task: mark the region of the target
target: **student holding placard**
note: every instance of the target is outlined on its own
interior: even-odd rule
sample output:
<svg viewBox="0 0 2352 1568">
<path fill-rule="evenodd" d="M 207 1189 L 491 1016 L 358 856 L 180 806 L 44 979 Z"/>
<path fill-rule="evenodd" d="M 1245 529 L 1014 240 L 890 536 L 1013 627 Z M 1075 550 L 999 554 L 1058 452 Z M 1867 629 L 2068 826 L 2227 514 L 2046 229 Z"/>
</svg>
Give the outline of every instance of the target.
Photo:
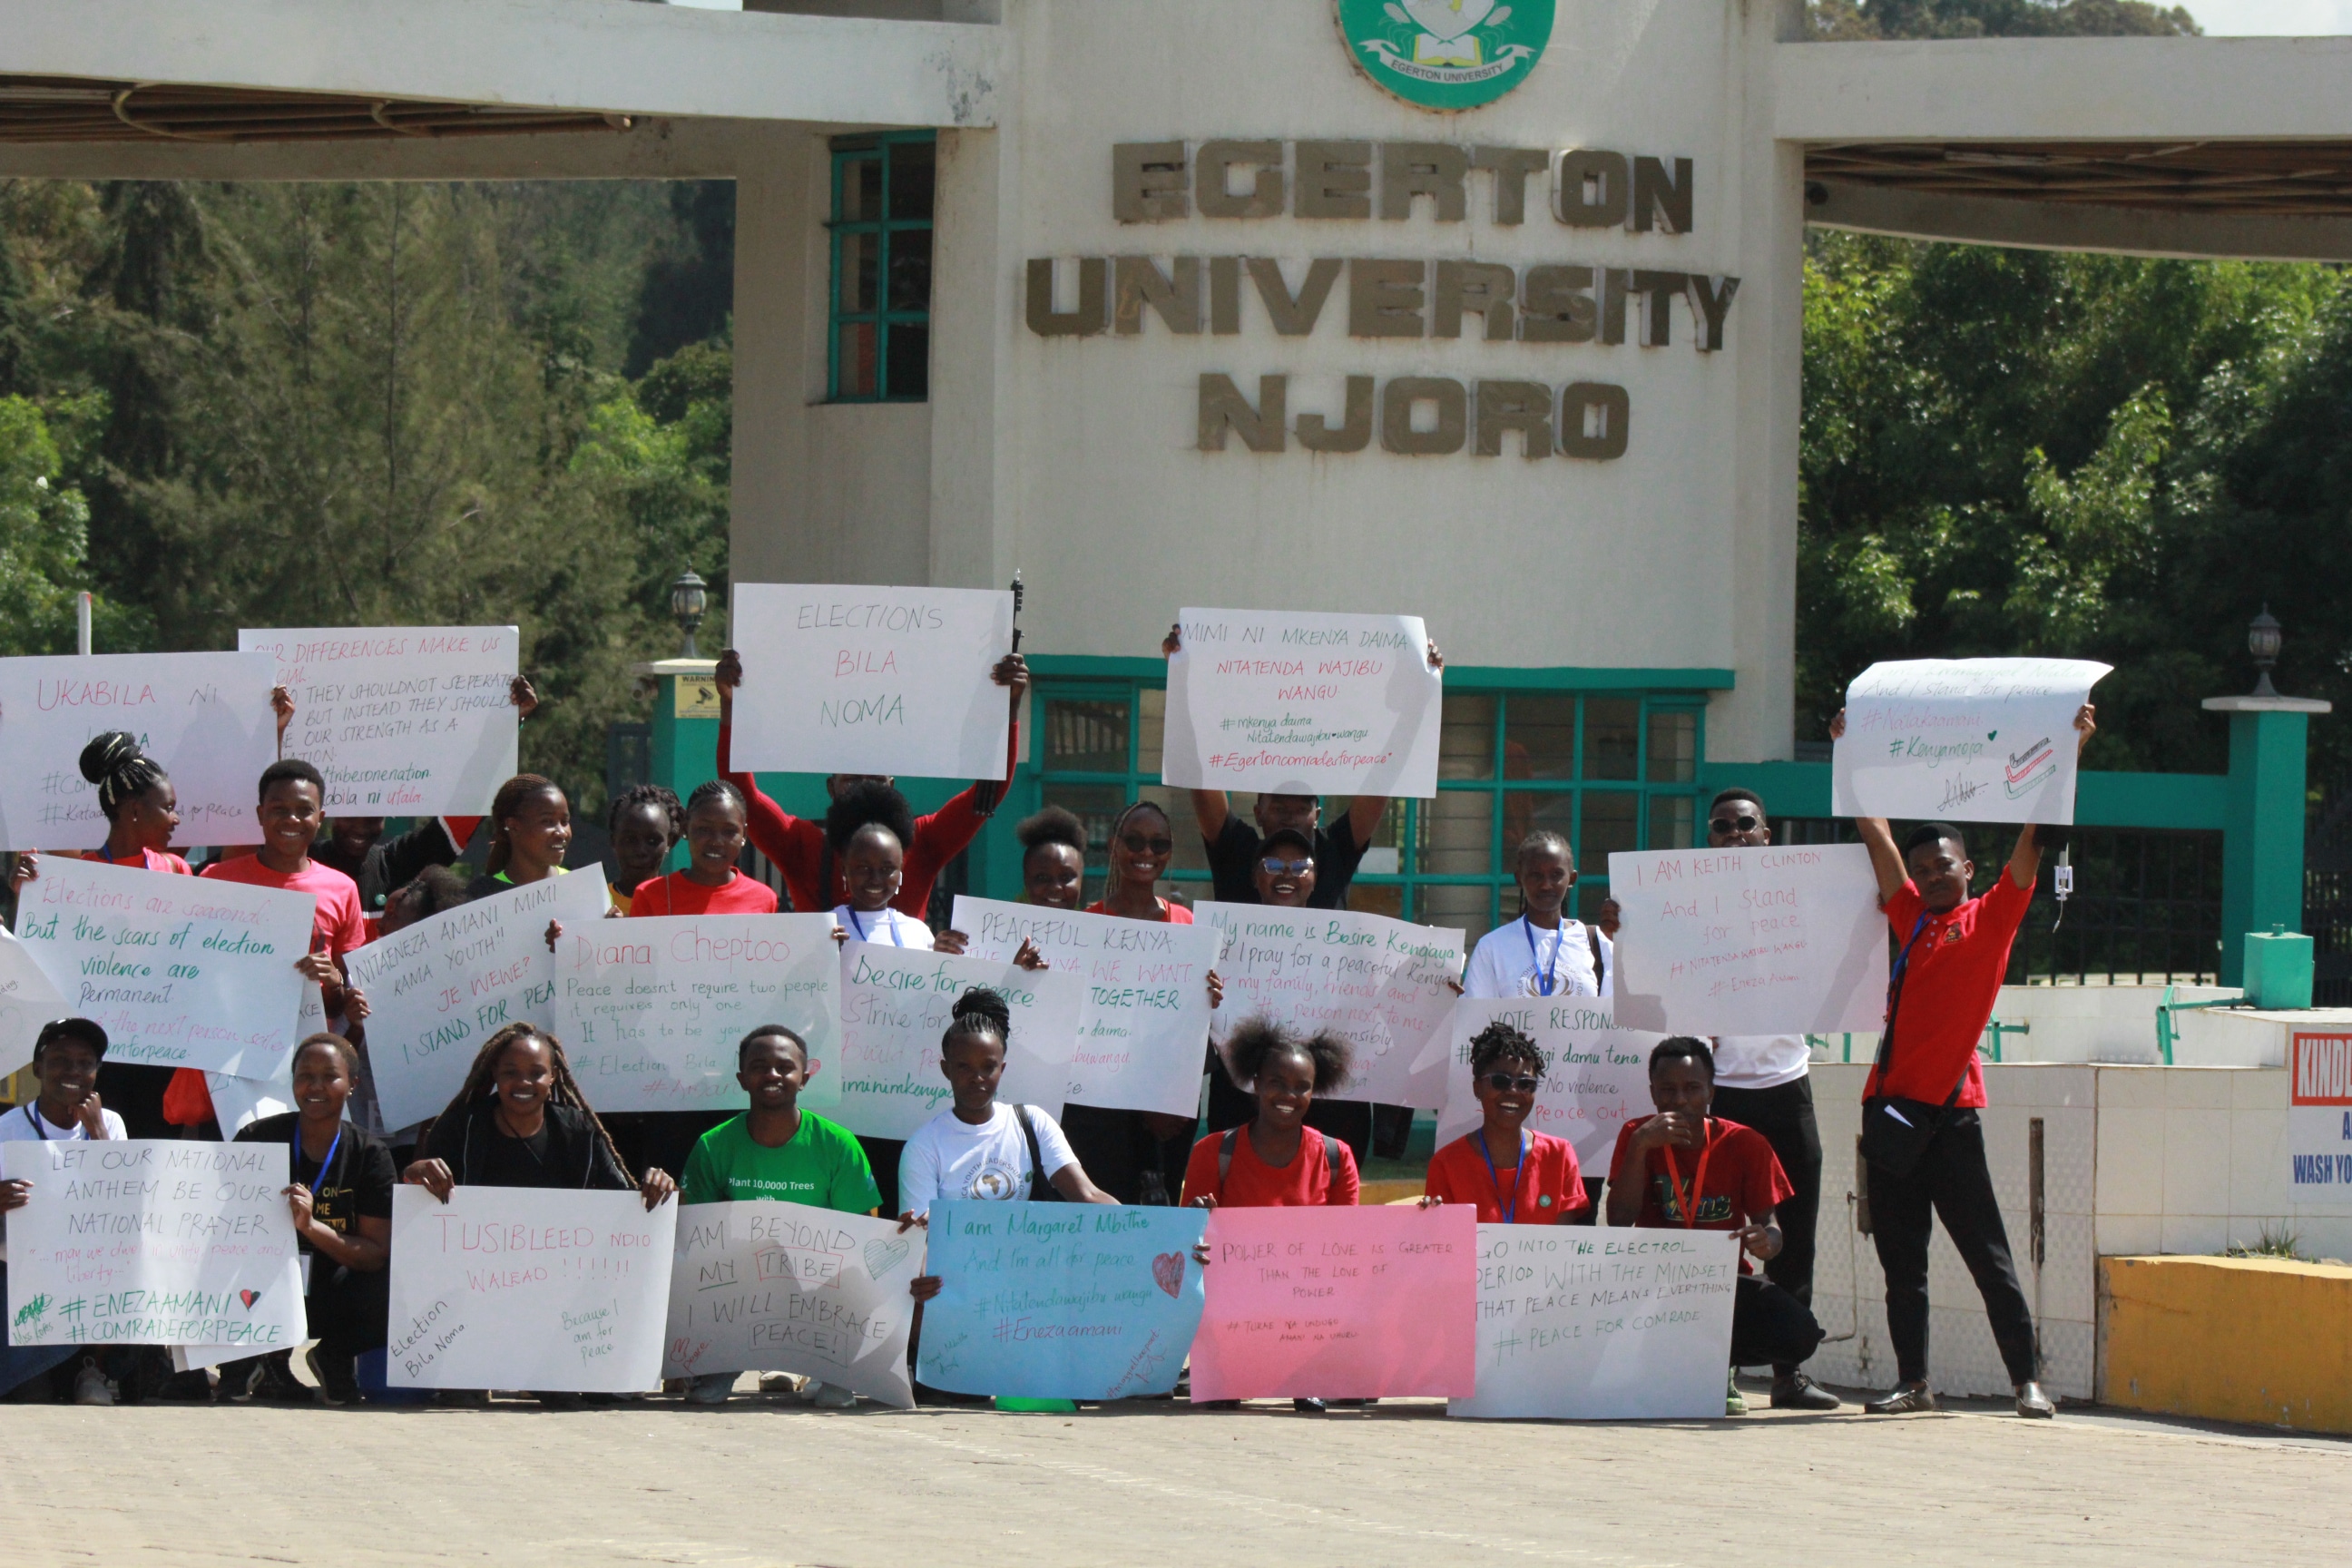
<svg viewBox="0 0 2352 1568">
<path fill-rule="evenodd" d="M 1471 1084 L 1484 1118 L 1480 1128 L 1436 1151 L 1426 1173 L 1423 1207 L 1451 1202 L 1475 1205 L 1480 1223 L 1557 1225 L 1591 1205 L 1574 1148 L 1566 1140 L 1525 1130 L 1549 1063 L 1540 1047 L 1519 1030 L 1497 1019 L 1470 1041 Z"/>
<path fill-rule="evenodd" d="M 794 910 L 811 912 L 838 906 L 850 899 L 845 869 L 833 841 L 830 812 L 825 825 L 792 816 L 759 789 L 755 775 L 730 768 L 734 693 L 746 679 L 740 655 L 732 648 L 721 652 L 713 678 L 721 701 L 716 762 L 719 775 L 737 787 L 748 803 L 750 840 L 781 870 Z M 1014 652 L 997 661 L 991 678 L 1011 693 L 1016 716 L 1009 735 L 1005 781 L 979 781 L 898 834 L 903 858 L 901 883 L 892 898 L 895 909 L 919 920 L 926 916 L 934 882 L 941 870 L 977 837 L 1001 798 L 1019 753 L 1018 704 L 1031 679 L 1024 658 Z M 835 802 L 860 783 L 877 785 L 897 798 L 898 811 L 912 818 L 890 775 L 833 774 L 826 779 L 827 795 Z"/>
<path fill-rule="evenodd" d="M 1611 994 L 1611 942 L 1596 928 L 1563 916 L 1566 900 L 1580 876 L 1567 837 L 1548 829 L 1527 834 L 1517 848 L 1516 871 L 1524 910 L 1520 920 L 1492 930 L 1478 941 L 1467 963 L 1461 989 L 1469 996 L 1484 998 Z"/>
<path fill-rule="evenodd" d="M 780 1024 L 752 1029 L 740 1043 L 738 1081 L 750 1098 L 750 1109 L 701 1136 L 685 1164 L 680 1202 L 688 1205 L 769 1199 L 868 1215 L 878 1212 L 880 1195 L 864 1152 L 845 1129 L 798 1105 L 799 1094 L 822 1064 L 810 1060 L 805 1040 Z M 688 1398 L 698 1405 L 723 1405 L 740 1369 L 697 1373 Z M 808 1394 L 820 1408 L 843 1409 L 855 1405 L 856 1396 L 847 1387 L 819 1382 Z"/>
<path fill-rule="evenodd" d="M 904 837 L 892 824 L 873 820 L 859 821 L 855 814 L 844 814 L 839 820 L 828 819 L 833 858 L 842 865 L 848 897 L 833 910 L 837 941 L 858 940 L 926 951 L 937 946 L 929 926 L 898 908 L 905 872 Z"/>
<path fill-rule="evenodd" d="M 723 780 L 712 780 L 694 789 L 688 803 L 686 837 L 690 851 L 687 868 L 639 885 L 627 910 L 631 916 L 725 914 L 774 914 L 779 907 L 774 890 L 736 869 L 746 842 L 746 805 L 738 787 Z"/>
<path fill-rule="evenodd" d="M 393 1187 L 397 1180 L 391 1152 L 383 1143 L 346 1119 L 346 1109 L 357 1082 L 358 1055 L 351 1042 L 332 1033 L 311 1034 L 298 1045 L 290 1061 L 295 1111 L 258 1119 L 236 1132 L 235 1142 L 286 1143 L 290 1147 L 289 1202 L 304 1264 L 306 1322 L 317 1342 L 310 1360 L 327 1404 L 350 1404 L 361 1395 L 355 1369 L 360 1357 L 384 1347 Z M 290 1352 L 257 1358 L 262 1396 L 309 1401 L 310 1394 L 287 1371 Z"/>
<path fill-rule="evenodd" d="M 317 769 L 305 761 L 287 758 L 272 764 L 260 774 L 257 812 L 263 842 L 253 854 L 211 863 L 200 874 L 206 879 L 311 894 L 316 907 L 312 952 L 296 964 L 305 977 L 322 986 L 327 1016 L 331 1018 L 346 1011 L 346 994 L 341 963 L 345 954 L 369 941 L 356 886 L 349 876 L 314 861 L 309 854 L 323 822 L 324 782 Z"/>
<path fill-rule="evenodd" d="M 1979 1110 L 1987 1103 L 1977 1047 L 1996 1001 L 2017 931 L 2025 918 L 2043 853 L 2063 847 L 2067 827 L 2024 825 L 2002 872 L 1983 895 L 1969 896 L 1974 871 L 1960 828 L 1936 822 L 1915 826 L 1899 847 L 1885 818 L 1857 818 L 1856 825 L 1878 878 L 1882 904 L 1899 951 L 1891 979 L 1887 1026 L 1864 1090 L 1862 1144 L 1899 1384 L 1891 1393 L 1864 1405 L 1874 1415 L 1932 1411 L 1937 1406 L 1927 1379 L 1929 1246 L 1933 1218 L 1939 1218 L 1979 1288 L 2022 1417 L 2050 1418 L 2056 1409 L 2039 1384 L 2032 1310 L 2020 1282 L 1989 1170 Z M 2086 702 L 2074 716 L 2078 753 L 2095 731 L 2095 709 Z M 1843 712 L 1832 724 L 1832 738 L 1843 737 Z"/>
<path fill-rule="evenodd" d="M 670 852 L 686 833 L 685 808 L 672 790 L 661 784 L 638 784 L 614 797 L 608 810 L 607 829 L 611 844 L 609 890 L 614 909 L 626 910 L 637 886 L 663 875 Z"/>
<path fill-rule="evenodd" d="M 1783 1245 L 1774 1212 L 1791 1189 L 1769 1143 L 1754 1131 L 1711 1115 L 1715 1061 L 1709 1046 L 1694 1037 L 1675 1037 L 1653 1048 L 1649 1065 L 1651 1093 L 1658 1113 L 1627 1122 L 1619 1131 L 1607 1187 L 1607 1214 L 1610 1226 L 1718 1230 L 1738 1233 L 1746 1253 L 1769 1261 Z M 1769 1279 L 1754 1276 L 1743 1257 L 1733 1312 L 1726 1414 L 1745 1415 L 1746 1404 L 1735 1380 L 1738 1366 L 1765 1363 L 1796 1365 L 1810 1358 L 1825 1335 L 1808 1307 Z"/>
<path fill-rule="evenodd" d="M 129 1137 L 122 1117 L 102 1104 L 98 1080 L 109 1042 L 105 1030 L 94 1021 L 72 1016 L 43 1025 L 35 1040 L 31 1070 L 39 1088 L 35 1098 L 0 1115 L 0 1142 L 24 1141 L 58 1142 L 121 1141 Z M 13 1347 L 0 1331 L 0 1395 L 7 1394 L 73 1358 L 71 1345 Z M 107 1405 L 116 1403 L 114 1385 L 92 1356 L 76 1375 L 73 1395 L 76 1404 Z M 0 1181 L 0 1216 L 26 1205 L 34 1184 L 17 1179 Z M 5 1218 L 0 1218 L 0 1303 L 6 1300 Z"/>
</svg>

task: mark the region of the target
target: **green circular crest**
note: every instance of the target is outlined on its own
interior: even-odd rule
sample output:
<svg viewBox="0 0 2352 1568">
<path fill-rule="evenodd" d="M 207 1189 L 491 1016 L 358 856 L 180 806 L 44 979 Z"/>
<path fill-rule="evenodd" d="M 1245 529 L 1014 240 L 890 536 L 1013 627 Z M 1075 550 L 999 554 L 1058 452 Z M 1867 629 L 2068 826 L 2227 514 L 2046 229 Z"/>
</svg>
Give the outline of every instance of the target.
<svg viewBox="0 0 2352 1568">
<path fill-rule="evenodd" d="M 1358 67 L 1386 90 L 1411 104 L 1436 110 L 1465 110 L 1496 101 L 1521 84 L 1540 59 L 1554 28 L 1556 0 L 1336 0 L 1336 16 L 1342 40 Z"/>
</svg>

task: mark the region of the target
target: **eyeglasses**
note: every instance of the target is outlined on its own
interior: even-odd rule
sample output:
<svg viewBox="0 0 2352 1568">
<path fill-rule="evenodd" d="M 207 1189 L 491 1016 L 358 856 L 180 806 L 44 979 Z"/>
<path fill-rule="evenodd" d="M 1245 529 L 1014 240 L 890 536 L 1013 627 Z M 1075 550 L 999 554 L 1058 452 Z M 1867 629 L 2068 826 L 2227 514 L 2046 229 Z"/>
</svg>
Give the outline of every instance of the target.
<svg viewBox="0 0 2352 1568">
<path fill-rule="evenodd" d="M 1517 1077 L 1502 1072 L 1485 1074 L 1485 1082 L 1489 1089 L 1498 1093 L 1515 1090 L 1523 1093 L 1533 1093 L 1539 1089 L 1539 1079 L 1533 1077 Z"/>
<path fill-rule="evenodd" d="M 1708 825 L 1710 831 L 1721 834 L 1743 833 L 1752 831 L 1760 825 L 1761 819 L 1756 816 L 1741 815 L 1736 817 L 1728 816 L 1711 818 Z"/>
<path fill-rule="evenodd" d="M 1172 854 L 1173 841 L 1170 837 L 1148 837 L 1141 834 L 1129 834 L 1122 836 L 1120 842 L 1127 850 L 1134 854 L 1149 853 L 1159 857 Z"/>
<path fill-rule="evenodd" d="M 1259 864 L 1268 876 L 1302 875 L 1313 869 L 1315 862 L 1311 857 L 1293 860 L 1266 856 Z"/>
</svg>

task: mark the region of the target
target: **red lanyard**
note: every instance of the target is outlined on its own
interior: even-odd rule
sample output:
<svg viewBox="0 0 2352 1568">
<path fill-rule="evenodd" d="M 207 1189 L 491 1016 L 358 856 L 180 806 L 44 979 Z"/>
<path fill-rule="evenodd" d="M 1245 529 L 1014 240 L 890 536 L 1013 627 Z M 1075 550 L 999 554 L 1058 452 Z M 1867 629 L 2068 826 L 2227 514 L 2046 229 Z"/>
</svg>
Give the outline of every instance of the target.
<svg viewBox="0 0 2352 1568">
<path fill-rule="evenodd" d="M 1681 1209 L 1681 1222 L 1685 1229 L 1695 1227 L 1698 1199 L 1702 1192 L 1706 1172 L 1713 1150 L 1713 1139 L 1708 1133 L 1687 1193 L 1681 1186 L 1679 1167 L 1673 1146 L 1665 1145 L 1663 1150 L 1668 1168 L 1670 1188 Z M 1710 1122 L 1703 1121 L 1703 1134 L 1707 1133 Z"/>
</svg>

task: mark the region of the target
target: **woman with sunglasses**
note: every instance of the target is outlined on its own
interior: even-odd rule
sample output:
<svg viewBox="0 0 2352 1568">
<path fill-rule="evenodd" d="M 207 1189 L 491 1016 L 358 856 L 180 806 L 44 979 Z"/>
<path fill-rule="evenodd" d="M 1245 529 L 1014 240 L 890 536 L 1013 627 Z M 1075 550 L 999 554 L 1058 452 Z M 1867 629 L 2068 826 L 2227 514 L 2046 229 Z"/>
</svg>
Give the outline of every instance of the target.
<svg viewBox="0 0 2352 1568">
<path fill-rule="evenodd" d="M 1591 1205 L 1576 1153 L 1568 1141 L 1525 1129 L 1549 1061 L 1530 1037 L 1498 1019 L 1479 1032 L 1470 1042 L 1472 1089 L 1483 1112 L 1482 1127 L 1436 1151 L 1425 1175 L 1424 1208 L 1449 1202 L 1474 1205 L 1480 1223 L 1560 1225 Z"/>
</svg>

